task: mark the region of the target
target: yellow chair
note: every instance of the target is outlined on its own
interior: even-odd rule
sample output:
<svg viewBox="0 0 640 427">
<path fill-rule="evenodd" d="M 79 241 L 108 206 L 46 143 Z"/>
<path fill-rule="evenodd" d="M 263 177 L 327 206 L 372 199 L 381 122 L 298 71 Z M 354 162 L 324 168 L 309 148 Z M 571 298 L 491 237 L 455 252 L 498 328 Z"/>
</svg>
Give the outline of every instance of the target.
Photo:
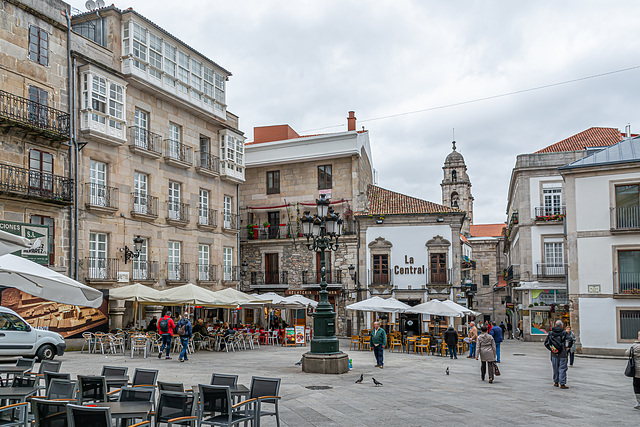
<svg viewBox="0 0 640 427">
<path fill-rule="evenodd" d="M 397 339 L 395 336 L 391 336 L 390 341 L 390 351 L 393 352 L 393 349 L 397 347 L 401 348 L 400 349 L 400 352 L 403 352 L 403 346 L 401 340 Z"/>
<path fill-rule="evenodd" d="M 421 355 L 424 355 L 424 349 L 428 350 L 427 351 L 427 355 L 429 355 L 430 343 L 430 338 L 427 338 L 423 337 L 418 340 L 417 340 L 414 348 L 414 352 L 417 353 L 417 350 L 419 347 Z"/>
<path fill-rule="evenodd" d="M 370 345 L 370 337 L 367 333 L 367 335 L 364 335 L 360 336 L 360 349 L 363 350 L 371 350 Z"/>
<path fill-rule="evenodd" d="M 351 335 L 350 347 L 350 351 L 352 349 L 352 345 L 354 350 L 359 350 L 360 348 L 360 337 L 356 335 Z"/>
</svg>

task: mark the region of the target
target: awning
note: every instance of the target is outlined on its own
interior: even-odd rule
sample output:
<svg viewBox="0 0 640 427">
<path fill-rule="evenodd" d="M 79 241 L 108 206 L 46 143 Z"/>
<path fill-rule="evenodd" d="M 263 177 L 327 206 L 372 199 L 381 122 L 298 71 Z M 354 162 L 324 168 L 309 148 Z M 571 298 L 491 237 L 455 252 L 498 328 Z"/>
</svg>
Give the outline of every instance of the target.
<svg viewBox="0 0 640 427">
<path fill-rule="evenodd" d="M 561 290 L 566 289 L 566 283 L 560 283 L 546 282 L 542 283 L 537 281 L 530 282 L 520 282 L 520 286 L 512 288 L 515 290 L 542 290 L 557 289 Z"/>
<path fill-rule="evenodd" d="M 160 303 L 162 299 L 161 291 L 139 283 L 134 283 L 136 284 L 111 289 L 109 293 L 109 298 L 115 300 L 134 301 L 140 303 Z"/>
<path fill-rule="evenodd" d="M 434 299 L 424 303 L 411 307 L 406 311 L 407 313 L 426 314 L 445 317 L 462 317 L 463 315 L 461 312 L 446 304 L 440 301 Z"/>
<path fill-rule="evenodd" d="M 222 303 L 226 305 L 233 305 L 238 306 L 250 304 L 266 304 L 269 302 L 267 300 L 242 292 L 232 288 L 227 288 L 222 290 L 212 292 L 215 299 Z"/>
<path fill-rule="evenodd" d="M 215 307 L 225 306 L 226 304 L 215 296 L 213 292 L 190 283 L 185 285 L 172 288 L 159 292 L 160 296 L 159 304 L 170 305 L 193 305 Z"/>
<path fill-rule="evenodd" d="M 442 303 L 451 307 L 460 312 L 464 315 L 471 315 L 476 316 L 480 315 L 480 313 L 474 311 L 455 302 L 451 300 L 443 300 Z"/>
</svg>

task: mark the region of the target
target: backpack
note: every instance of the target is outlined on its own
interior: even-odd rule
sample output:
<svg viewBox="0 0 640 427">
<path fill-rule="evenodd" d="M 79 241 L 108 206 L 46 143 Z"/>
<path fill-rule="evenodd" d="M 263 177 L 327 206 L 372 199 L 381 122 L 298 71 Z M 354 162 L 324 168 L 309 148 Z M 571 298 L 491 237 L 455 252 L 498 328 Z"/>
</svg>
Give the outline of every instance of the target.
<svg viewBox="0 0 640 427">
<path fill-rule="evenodd" d="M 556 335 L 551 332 L 550 332 L 547 337 L 545 341 L 544 345 L 551 353 L 556 354 L 560 354 L 562 351 L 563 343 L 564 345 L 563 340 L 561 341 Z"/>
<path fill-rule="evenodd" d="M 169 331 L 169 326 L 168 321 L 166 318 L 162 318 L 164 319 L 161 319 L 158 325 L 159 329 L 161 333 L 168 333 Z"/>
<path fill-rule="evenodd" d="M 186 322 L 180 321 L 178 324 L 176 331 L 177 331 L 178 335 L 182 336 L 186 335 L 186 327 L 187 323 Z"/>
</svg>

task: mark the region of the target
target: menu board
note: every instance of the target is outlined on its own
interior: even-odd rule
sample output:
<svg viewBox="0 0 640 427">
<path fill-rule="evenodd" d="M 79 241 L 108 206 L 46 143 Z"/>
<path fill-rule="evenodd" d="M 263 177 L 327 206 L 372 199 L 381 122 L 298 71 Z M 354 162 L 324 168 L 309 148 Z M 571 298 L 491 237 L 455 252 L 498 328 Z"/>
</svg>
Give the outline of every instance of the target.
<svg viewBox="0 0 640 427">
<path fill-rule="evenodd" d="M 296 345 L 305 345 L 305 329 L 304 325 L 302 326 L 295 326 L 295 341 Z"/>
<path fill-rule="evenodd" d="M 296 345 L 295 330 L 293 327 L 287 327 L 285 330 L 285 346 L 290 346 L 288 345 L 294 346 Z"/>
</svg>

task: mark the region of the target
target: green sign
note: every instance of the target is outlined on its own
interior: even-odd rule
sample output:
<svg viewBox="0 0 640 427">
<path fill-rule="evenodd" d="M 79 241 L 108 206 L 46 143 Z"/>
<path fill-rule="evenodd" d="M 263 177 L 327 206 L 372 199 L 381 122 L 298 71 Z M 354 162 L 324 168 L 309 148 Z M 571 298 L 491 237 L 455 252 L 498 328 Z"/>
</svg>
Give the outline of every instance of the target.
<svg viewBox="0 0 640 427">
<path fill-rule="evenodd" d="M 0 221 L 0 230 L 29 239 L 39 239 L 39 245 L 33 248 L 20 250 L 13 253 L 13 254 L 30 260 L 43 265 L 49 265 L 49 231 L 48 226 L 24 223 L 20 223 L 5 221 Z"/>
</svg>

